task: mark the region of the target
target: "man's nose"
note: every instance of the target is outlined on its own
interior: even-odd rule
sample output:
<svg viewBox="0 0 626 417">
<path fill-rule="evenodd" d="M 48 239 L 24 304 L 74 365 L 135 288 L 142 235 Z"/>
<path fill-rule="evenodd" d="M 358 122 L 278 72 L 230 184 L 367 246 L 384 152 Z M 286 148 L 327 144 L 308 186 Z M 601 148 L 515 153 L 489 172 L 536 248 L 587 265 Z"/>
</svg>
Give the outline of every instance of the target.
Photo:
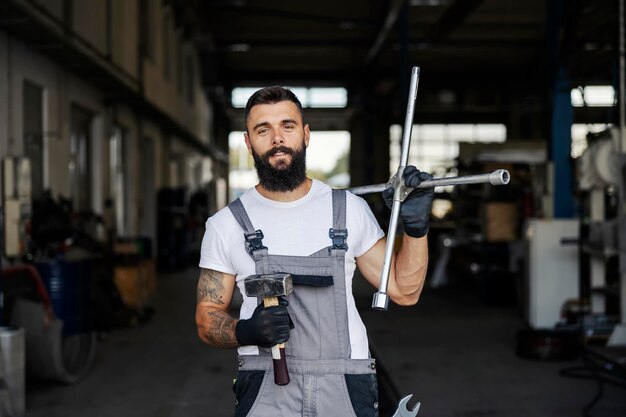
<svg viewBox="0 0 626 417">
<path fill-rule="evenodd" d="M 276 130 L 274 134 L 272 140 L 273 144 L 280 144 L 284 143 L 284 138 L 280 131 L 281 130 Z"/>
</svg>

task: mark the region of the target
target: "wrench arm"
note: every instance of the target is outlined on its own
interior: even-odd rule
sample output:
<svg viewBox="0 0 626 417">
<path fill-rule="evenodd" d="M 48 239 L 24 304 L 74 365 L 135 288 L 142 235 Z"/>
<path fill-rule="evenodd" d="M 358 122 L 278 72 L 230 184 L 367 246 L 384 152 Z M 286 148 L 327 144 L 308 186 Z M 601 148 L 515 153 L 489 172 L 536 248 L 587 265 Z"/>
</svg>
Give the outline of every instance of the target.
<svg viewBox="0 0 626 417">
<path fill-rule="evenodd" d="M 510 181 L 510 175 L 508 171 L 503 169 L 499 169 L 490 173 L 464 176 L 452 177 L 436 178 L 427 181 L 423 181 L 417 188 L 433 188 L 443 186 L 453 186 L 471 184 L 488 183 L 494 185 L 507 185 Z M 389 182 L 379 184 L 349 188 L 348 190 L 354 194 L 359 195 L 380 192 L 395 186 L 393 181 L 396 176 L 394 175 Z M 407 196 L 413 188 L 404 186 Z"/>
<path fill-rule="evenodd" d="M 347 190 L 356 195 L 360 195 L 381 192 L 387 189 L 392 187 L 392 185 L 389 181 L 388 183 L 383 183 L 371 185 L 355 187 L 350 188 Z"/>
<path fill-rule="evenodd" d="M 373 308 L 378 309 L 387 310 L 389 301 L 389 296 L 387 292 L 391 269 L 397 224 L 400 207 L 400 201 L 394 199 L 392 207 L 391 215 L 388 233 L 387 233 L 384 259 L 379 286 L 379 291 L 374 296 L 372 304 Z"/>
<path fill-rule="evenodd" d="M 399 213 L 400 209 L 400 203 L 405 199 L 400 196 L 404 195 L 404 189 L 403 172 L 408 162 L 410 142 L 413 123 L 415 103 L 416 99 L 419 80 L 419 75 L 420 71 L 419 67 L 412 67 L 410 87 L 402 141 L 402 147 L 400 160 L 400 164 L 396 173 L 390 181 L 395 188 L 392 208 L 387 237 L 386 249 L 380 283 L 378 292 L 373 296 L 372 306 L 374 309 L 387 310 L 389 301 L 389 297 L 387 293 L 391 263 Z"/>
</svg>

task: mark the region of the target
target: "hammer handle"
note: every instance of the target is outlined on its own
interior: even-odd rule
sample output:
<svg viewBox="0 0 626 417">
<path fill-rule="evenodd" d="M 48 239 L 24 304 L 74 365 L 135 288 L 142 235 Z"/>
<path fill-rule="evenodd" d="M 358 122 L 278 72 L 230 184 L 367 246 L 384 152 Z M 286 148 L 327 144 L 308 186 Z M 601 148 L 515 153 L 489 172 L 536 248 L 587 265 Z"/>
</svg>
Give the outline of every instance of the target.
<svg viewBox="0 0 626 417">
<path fill-rule="evenodd" d="M 274 373 L 275 385 L 287 385 L 290 381 L 285 354 L 285 347 L 284 342 L 271 347 L 272 354 Z M 268 297 L 263 299 L 264 307 L 276 306 L 280 304 L 277 297 Z"/>
</svg>

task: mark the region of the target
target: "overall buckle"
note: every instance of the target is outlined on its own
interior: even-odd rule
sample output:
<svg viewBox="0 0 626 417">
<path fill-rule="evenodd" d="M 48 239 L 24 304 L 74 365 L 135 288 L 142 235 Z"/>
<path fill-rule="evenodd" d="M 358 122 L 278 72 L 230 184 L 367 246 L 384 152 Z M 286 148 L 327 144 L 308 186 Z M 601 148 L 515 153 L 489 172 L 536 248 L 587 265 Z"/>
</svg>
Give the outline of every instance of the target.
<svg viewBox="0 0 626 417">
<path fill-rule="evenodd" d="M 247 253 L 251 254 L 257 250 L 264 249 L 268 249 L 263 246 L 262 240 L 264 236 L 261 230 L 257 230 L 252 233 L 244 233 L 245 241 L 245 246 Z"/>
<path fill-rule="evenodd" d="M 348 250 L 347 239 L 348 233 L 347 229 L 335 229 L 331 228 L 329 231 L 329 236 L 332 241 L 332 249 Z"/>
</svg>

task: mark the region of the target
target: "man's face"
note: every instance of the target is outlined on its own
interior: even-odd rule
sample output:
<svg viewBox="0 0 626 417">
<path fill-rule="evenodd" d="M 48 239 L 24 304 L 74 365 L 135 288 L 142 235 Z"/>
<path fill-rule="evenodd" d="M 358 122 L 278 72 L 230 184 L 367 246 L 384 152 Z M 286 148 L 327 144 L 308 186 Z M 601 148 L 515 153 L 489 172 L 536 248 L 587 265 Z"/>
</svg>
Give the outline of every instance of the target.
<svg viewBox="0 0 626 417">
<path fill-rule="evenodd" d="M 301 115 L 296 105 L 290 101 L 282 101 L 277 103 L 257 105 L 252 108 L 249 114 L 247 122 L 247 131 L 244 135 L 247 147 L 254 160 L 261 185 L 271 191 L 291 191 L 306 180 L 306 149 L 308 145 L 310 132 L 308 125 L 303 124 Z"/>
</svg>

